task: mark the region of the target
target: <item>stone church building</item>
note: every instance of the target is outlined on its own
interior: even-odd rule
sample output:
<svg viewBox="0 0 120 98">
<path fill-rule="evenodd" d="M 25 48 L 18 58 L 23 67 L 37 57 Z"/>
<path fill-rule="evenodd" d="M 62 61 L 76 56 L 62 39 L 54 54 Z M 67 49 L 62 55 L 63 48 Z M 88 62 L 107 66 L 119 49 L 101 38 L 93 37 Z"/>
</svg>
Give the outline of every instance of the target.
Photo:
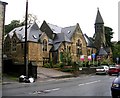
<svg viewBox="0 0 120 98">
<path fill-rule="evenodd" d="M 101 48 L 102 47 L 107 48 L 106 46 L 106 42 L 104 28 L 104 23 L 101 15 L 99 11 L 100 10 L 98 10 L 95 23 L 95 33 L 93 38 L 89 37 L 85 34 L 84 35 L 78 23 L 76 25 L 65 27 L 61 27 L 48 23 L 45 21 L 44 20 L 40 28 L 39 27 L 36 23 L 30 24 L 28 24 L 27 31 L 27 56 L 28 62 L 36 62 L 38 66 L 42 66 L 46 63 L 48 63 L 51 61 L 55 64 L 61 62 L 61 53 L 64 51 L 71 53 L 72 61 L 75 62 L 80 61 L 80 57 L 83 56 L 84 56 L 84 61 L 88 61 L 88 56 L 94 53 L 97 53 Z M 24 63 L 24 51 L 25 33 L 25 26 L 21 26 L 23 27 L 18 27 L 9 32 L 4 41 L 4 53 L 7 57 L 12 59 L 14 63 Z M 105 50 L 107 54 L 109 52 Z"/>
</svg>

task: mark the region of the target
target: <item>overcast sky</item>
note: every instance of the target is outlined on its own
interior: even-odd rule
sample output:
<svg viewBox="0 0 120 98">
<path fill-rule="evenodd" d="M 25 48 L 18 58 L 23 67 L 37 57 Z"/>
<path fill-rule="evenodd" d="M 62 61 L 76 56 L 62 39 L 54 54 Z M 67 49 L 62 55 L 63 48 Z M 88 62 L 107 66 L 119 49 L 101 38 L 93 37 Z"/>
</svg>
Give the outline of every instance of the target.
<svg viewBox="0 0 120 98">
<path fill-rule="evenodd" d="M 28 0 L 29 4 L 29 8 L 28 13 L 30 13 L 37 16 L 37 17 L 41 24 L 44 21 L 42 20 L 46 20 L 46 22 L 62 27 L 64 27 L 76 25 L 76 23 L 80 23 L 79 24 L 84 35 L 85 33 L 90 37 L 92 37 L 95 31 L 94 28 L 95 18 L 96 20 L 97 8 L 99 7 L 100 12 L 104 21 L 104 25 L 112 28 L 115 33 L 113 37 L 112 41 L 118 41 L 118 1 L 120 0 Z M 25 15 L 25 6 L 26 0 L 1 0 L 7 2 L 8 4 L 6 7 L 6 20 L 5 24 L 9 24 L 12 20 L 23 20 L 23 18 Z"/>
</svg>

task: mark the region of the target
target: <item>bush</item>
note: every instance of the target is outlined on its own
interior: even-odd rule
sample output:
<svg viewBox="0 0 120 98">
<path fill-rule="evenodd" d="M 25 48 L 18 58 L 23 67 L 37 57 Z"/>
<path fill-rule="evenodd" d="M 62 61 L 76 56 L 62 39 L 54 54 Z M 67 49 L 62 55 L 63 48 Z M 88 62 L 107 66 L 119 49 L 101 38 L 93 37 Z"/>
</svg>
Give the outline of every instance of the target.
<svg viewBox="0 0 120 98">
<path fill-rule="evenodd" d="M 53 65 L 54 68 L 61 68 L 61 63 L 56 63 L 58 64 Z"/>
<path fill-rule="evenodd" d="M 72 68 L 67 68 L 65 69 L 65 68 L 60 71 L 67 72 L 73 72 L 75 70 Z"/>
<path fill-rule="evenodd" d="M 51 63 L 47 63 L 43 65 L 43 67 L 48 68 L 52 68 L 50 64 Z"/>
</svg>

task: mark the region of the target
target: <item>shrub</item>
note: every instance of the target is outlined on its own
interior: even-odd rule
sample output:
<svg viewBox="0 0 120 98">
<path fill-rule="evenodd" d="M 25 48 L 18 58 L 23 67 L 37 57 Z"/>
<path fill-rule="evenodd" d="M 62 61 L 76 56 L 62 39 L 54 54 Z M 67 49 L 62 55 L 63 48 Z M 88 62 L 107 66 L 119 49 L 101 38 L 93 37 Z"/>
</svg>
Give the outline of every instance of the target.
<svg viewBox="0 0 120 98">
<path fill-rule="evenodd" d="M 47 63 L 42 66 L 46 68 L 51 68 L 51 67 L 50 63 Z"/>
<path fill-rule="evenodd" d="M 67 72 L 73 72 L 75 70 L 72 68 L 64 68 L 60 71 Z"/>
<path fill-rule="evenodd" d="M 61 63 L 56 63 L 58 64 L 53 65 L 54 68 L 61 68 Z"/>
</svg>

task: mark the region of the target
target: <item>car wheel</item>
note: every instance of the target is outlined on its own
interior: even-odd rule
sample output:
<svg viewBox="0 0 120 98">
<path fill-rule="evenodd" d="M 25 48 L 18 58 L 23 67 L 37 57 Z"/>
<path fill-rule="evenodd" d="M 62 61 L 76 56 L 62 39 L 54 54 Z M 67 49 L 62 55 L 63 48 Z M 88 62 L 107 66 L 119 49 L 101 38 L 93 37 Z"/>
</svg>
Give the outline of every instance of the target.
<svg viewBox="0 0 120 98">
<path fill-rule="evenodd" d="M 109 74 L 107 73 L 109 72 L 105 72 L 105 75 Z"/>
</svg>

